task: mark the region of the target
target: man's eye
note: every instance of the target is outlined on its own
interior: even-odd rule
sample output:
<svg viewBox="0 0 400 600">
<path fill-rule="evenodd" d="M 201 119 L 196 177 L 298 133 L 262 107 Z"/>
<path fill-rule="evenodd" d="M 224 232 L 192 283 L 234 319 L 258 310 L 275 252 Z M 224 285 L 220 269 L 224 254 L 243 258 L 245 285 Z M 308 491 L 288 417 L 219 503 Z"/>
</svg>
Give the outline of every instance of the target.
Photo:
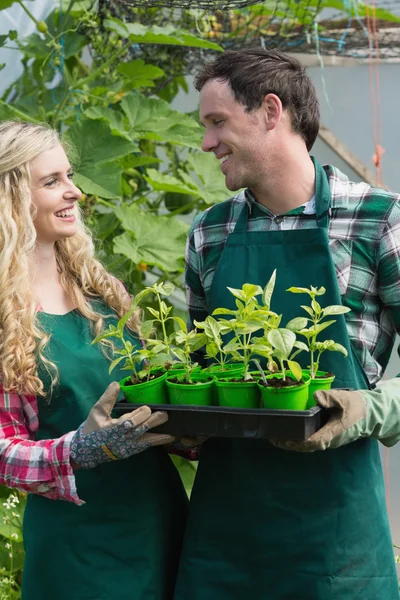
<svg viewBox="0 0 400 600">
<path fill-rule="evenodd" d="M 218 126 L 221 122 L 222 124 L 222 120 L 214 120 L 213 123 L 215 126 Z"/>
</svg>

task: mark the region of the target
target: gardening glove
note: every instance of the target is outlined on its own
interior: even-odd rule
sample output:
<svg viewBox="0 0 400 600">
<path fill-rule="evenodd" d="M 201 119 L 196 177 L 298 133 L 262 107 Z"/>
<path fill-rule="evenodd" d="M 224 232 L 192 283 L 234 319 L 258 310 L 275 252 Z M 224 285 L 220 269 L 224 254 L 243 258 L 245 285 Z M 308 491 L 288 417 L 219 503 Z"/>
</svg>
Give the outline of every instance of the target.
<svg viewBox="0 0 400 600">
<path fill-rule="evenodd" d="M 168 420 L 168 415 L 164 412 L 158 412 L 152 413 L 148 406 L 143 406 L 123 415 L 117 419 L 111 418 L 111 413 L 120 391 L 120 385 L 116 382 L 112 382 L 90 412 L 87 419 L 80 425 L 72 439 L 70 455 L 72 460 L 79 466 L 83 468 L 92 468 L 102 463 L 125 458 L 141 452 L 152 446 L 156 446 L 171 443 L 175 438 L 169 435 L 163 434 L 147 433 L 148 430 L 164 423 Z"/>
<path fill-rule="evenodd" d="M 284 449 L 307 452 L 339 447 L 364 437 L 372 437 L 378 439 L 386 446 L 391 447 L 400 440 L 400 378 L 395 378 L 386 381 L 380 382 L 374 390 L 347 391 L 338 389 L 321 390 L 314 393 L 314 398 L 319 406 L 327 409 L 329 416 L 327 423 L 318 431 L 306 440 L 301 442 L 273 440 L 272 443 L 276 446 Z"/>
</svg>

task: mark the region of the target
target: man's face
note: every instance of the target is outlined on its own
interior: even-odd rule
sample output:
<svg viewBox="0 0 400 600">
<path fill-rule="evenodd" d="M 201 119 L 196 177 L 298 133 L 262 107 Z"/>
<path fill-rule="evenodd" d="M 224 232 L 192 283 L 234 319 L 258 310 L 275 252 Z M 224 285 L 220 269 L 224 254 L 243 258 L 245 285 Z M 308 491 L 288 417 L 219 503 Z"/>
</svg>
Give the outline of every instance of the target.
<svg viewBox="0 0 400 600">
<path fill-rule="evenodd" d="M 225 182 L 228 189 L 234 191 L 244 187 L 257 188 L 265 174 L 266 165 L 268 161 L 268 133 L 263 116 L 263 108 L 250 112 L 245 112 L 245 107 L 236 101 L 228 83 L 210 79 L 204 86 L 200 93 L 200 120 L 205 129 L 202 148 L 206 152 L 213 152 L 221 165 L 221 169 L 225 176 Z"/>
</svg>

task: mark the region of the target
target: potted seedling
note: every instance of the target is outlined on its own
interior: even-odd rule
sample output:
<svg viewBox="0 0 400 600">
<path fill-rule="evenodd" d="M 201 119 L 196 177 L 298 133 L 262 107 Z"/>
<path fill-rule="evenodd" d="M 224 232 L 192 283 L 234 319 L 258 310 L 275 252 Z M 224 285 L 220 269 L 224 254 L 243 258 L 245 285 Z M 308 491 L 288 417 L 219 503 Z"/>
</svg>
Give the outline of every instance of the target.
<svg viewBox="0 0 400 600">
<path fill-rule="evenodd" d="M 314 392 L 321 389 L 329 389 L 334 381 L 335 374 L 319 370 L 319 366 L 322 354 L 326 351 L 341 352 L 346 358 L 348 353 L 345 347 L 333 340 L 318 341 L 317 338 L 320 333 L 335 322 L 335 319 L 325 320 L 328 317 L 344 314 L 350 311 L 350 308 L 340 305 L 330 305 L 324 308 L 319 303 L 316 298 L 323 295 L 326 291 L 324 287 L 317 288 L 313 286 L 309 288 L 290 287 L 287 291 L 298 294 L 308 294 L 311 299 L 311 306 L 302 305 L 303 310 L 308 314 L 308 317 L 300 317 L 292 320 L 286 327 L 305 337 L 310 354 L 310 361 L 309 370 L 304 372 L 309 374 L 310 378 L 308 409 L 315 404 L 313 397 Z"/>
<path fill-rule="evenodd" d="M 242 365 L 243 369 L 242 376 L 233 375 L 215 381 L 218 395 L 218 401 L 221 406 L 229 406 L 255 408 L 259 407 L 259 392 L 257 386 L 257 381 L 250 370 L 253 358 L 260 356 L 270 359 L 272 348 L 261 338 L 252 338 L 254 333 L 263 330 L 265 323 L 265 314 L 261 314 L 260 306 L 257 297 L 266 293 L 260 286 L 246 283 L 241 289 L 227 288 L 236 300 L 236 310 L 224 308 L 214 309 L 213 316 L 228 315 L 230 319 L 219 319 L 219 323 L 224 329 L 224 333 L 231 333 L 232 339 L 222 346 L 221 350 L 229 359 Z"/>
<path fill-rule="evenodd" d="M 268 366 L 271 373 L 266 376 L 261 370 L 261 380 L 258 384 L 260 389 L 264 407 L 278 409 L 305 410 L 307 406 L 310 377 L 303 374 L 301 365 L 293 359 L 302 351 L 308 351 L 307 345 L 297 340 L 294 332 L 286 328 L 277 328 L 269 331 L 266 337 L 272 348 L 271 357 Z"/>
<path fill-rule="evenodd" d="M 165 383 L 167 373 L 162 365 L 171 357 L 170 350 L 171 341 L 166 330 L 166 322 L 172 318 L 169 314 L 172 308 L 167 306 L 160 296 L 169 296 L 175 287 L 171 284 L 167 283 L 158 283 L 144 289 L 133 298 L 130 310 L 118 321 L 117 325 L 111 325 L 97 336 L 92 343 L 98 343 L 106 339 L 114 339 L 119 341 L 114 346 L 114 359 L 110 365 L 109 370 L 110 374 L 118 364 L 121 370 L 125 370 L 130 372 L 129 376 L 120 381 L 121 388 L 126 398 L 129 402 L 144 404 L 162 404 L 167 403 L 167 397 Z M 154 294 L 157 299 L 159 310 L 150 307 L 146 307 L 154 319 L 145 321 L 140 326 L 140 338 L 144 347 L 136 347 L 126 337 L 125 327 L 131 317 L 138 309 L 141 302 L 150 294 Z M 162 332 L 162 339 L 157 339 L 153 337 L 158 325 Z"/>
<path fill-rule="evenodd" d="M 192 354 L 204 346 L 206 342 L 206 335 L 203 333 L 199 333 L 196 329 L 189 331 L 184 321 L 178 317 L 173 317 L 179 328 L 173 335 L 174 344 L 171 348 L 171 352 L 181 364 L 182 370 L 174 374 L 170 372 L 167 377 L 166 382 L 167 387 L 171 404 L 188 404 L 208 406 L 212 405 L 212 391 L 213 379 L 210 374 L 205 375 L 198 372 L 198 363 L 192 361 Z"/>
<path fill-rule="evenodd" d="M 211 316 L 207 316 L 206 320 L 201 322 L 195 320 L 194 324 L 197 330 L 202 330 L 206 336 L 205 349 L 205 359 L 211 361 L 211 365 L 204 369 L 203 372 L 212 374 L 215 378 L 219 379 L 224 377 L 241 376 L 245 368 L 239 363 L 232 363 L 228 362 L 229 357 L 227 353 L 224 353 L 222 336 L 228 333 L 231 329 Z"/>
</svg>

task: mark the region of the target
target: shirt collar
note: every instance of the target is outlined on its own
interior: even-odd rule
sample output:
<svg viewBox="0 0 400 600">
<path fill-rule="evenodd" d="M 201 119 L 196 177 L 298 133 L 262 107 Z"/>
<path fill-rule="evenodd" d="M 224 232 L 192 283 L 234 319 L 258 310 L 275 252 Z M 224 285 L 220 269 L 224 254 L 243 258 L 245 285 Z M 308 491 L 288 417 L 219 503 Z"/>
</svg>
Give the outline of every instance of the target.
<svg viewBox="0 0 400 600">
<path fill-rule="evenodd" d="M 347 176 L 334 166 L 330 165 L 323 165 L 323 168 L 327 175 L 329 183 L 332 200 L 332 208 L 347 208 L 349 201 L 349 194 L 351 184 Z M 246 201 L 249 210 L 250 215 L 255 205 L 273 218 L 275 215 L 267 208 L 258 203 L 250 189 L 248 188 L 239 192 L 237 196 L 238 200 Z M 294 209 L 284 214 L 295 216 L 301 214 L 315 214 L 315 195 L 310 201 Z M 369 185 L 367 184 L 354 184 L 357 185 Z"/>
</svg>

